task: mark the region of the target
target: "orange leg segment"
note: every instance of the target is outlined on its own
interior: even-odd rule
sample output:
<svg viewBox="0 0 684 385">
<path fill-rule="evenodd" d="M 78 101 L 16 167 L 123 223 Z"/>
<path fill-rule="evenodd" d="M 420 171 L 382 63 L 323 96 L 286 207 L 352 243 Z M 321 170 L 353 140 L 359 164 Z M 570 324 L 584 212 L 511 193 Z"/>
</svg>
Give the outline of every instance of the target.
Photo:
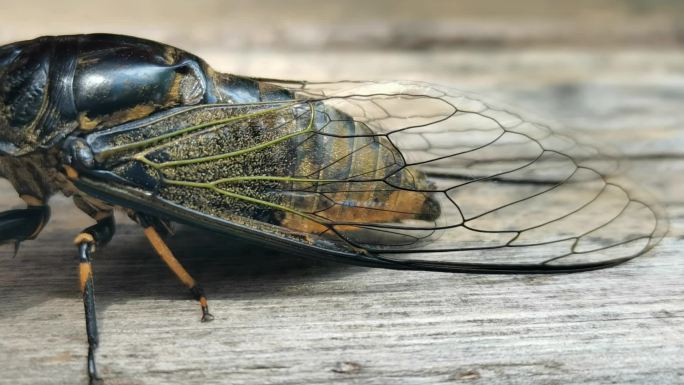
<svg viewBox="0 0 684 385">
<path fill-rule="evenodd" d="M 211 321 L 215 318 L 209 313 L 207 300 L 201 287 L 184 268 L 176 258 L 153 226 L 148 226 L 144 228 L 144 233 L 157 253 L 170 269 L 185 286 L 189 288 L 191 292 L 201 305 L 202 313 L 202 322 L 207 322 Z"/>
</svg>

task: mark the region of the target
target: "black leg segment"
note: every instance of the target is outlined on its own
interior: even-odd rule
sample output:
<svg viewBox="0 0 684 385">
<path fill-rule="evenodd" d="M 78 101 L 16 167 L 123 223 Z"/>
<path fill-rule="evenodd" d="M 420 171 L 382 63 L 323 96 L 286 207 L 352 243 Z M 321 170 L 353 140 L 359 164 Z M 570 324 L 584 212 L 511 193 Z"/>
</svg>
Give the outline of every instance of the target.
<svg viewBox="0 0 684 385">
<path fill-rule="evenodd" d="M 76 237 L 75 242 L 78 248 L 79 258 L 79 265 L 80 287 L 84 306 L 88 346 L 87 367 L 90 384 L 94 384 L 100 381 L 97 372 L 95 357 L 95 350 L 97 349 L 99 342 L 94 293 L 94 286 L 92 268 L 92 258 L 97 246 L 102 246 L 109 242 L 113 236 L 115 227 L 113 217 L 110 216 L 102 219 L 92 226 L 86 229 Z"/>
<path fill-rule="evenodd" d="M 49 220 L 50 214 L 50 210 L 48 206 L 44 205 L 42 206 L 30 206 L 24 209 L 18 209 L 5 211 L 0 213 L 0 243 L 13 242 L 17 244 L 22 241 L 35 238 Z"/>
<path fill-rule="evenodd" d="M 94 288 L 90 253 L 94 245 L 84 242 L 79 245 L 79 269 L 81 284 L 81 290 L 84 304 L 88 349 L 87 366 L 90 383 L 92 384 L 99 380 L 96 367 L 94 354 L 99 342 L 96 314 L 94 295 Z"/>
</svg>

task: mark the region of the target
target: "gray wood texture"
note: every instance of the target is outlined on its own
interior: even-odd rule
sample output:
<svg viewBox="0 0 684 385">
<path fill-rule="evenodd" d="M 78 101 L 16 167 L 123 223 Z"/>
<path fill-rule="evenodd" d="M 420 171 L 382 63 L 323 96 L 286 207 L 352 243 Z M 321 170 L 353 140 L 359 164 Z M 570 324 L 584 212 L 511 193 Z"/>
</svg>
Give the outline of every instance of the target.
<svg viewBox="0 0 684 385">
<path fill-rule="evenodd" d="M 198 53 L 220 70 L 269 77 L 328 79 L 367 78 L 429 80 L 492 96 L 606 141 L 633 158 L 632 177 L 661 198 L 670 220 L 670 232 L 654 251 L 626 264 L 606 270 L 559 276 L 490 276 L 378 270 L 315 261 L 264 251 L 182 227 L 171 241 L 171 248 L 207 290 L 215 322 L 201 325 L 199 307 L 154 254 L 138 227 L 122 216 L 113 243 L 96 256 L 94 271 L 101 342 L 97 357 L 105 384 L 542 384 L 683 384 L 684 376 L 684 58 L 675 20 L 682 18 L 677 2 L 606 2 L 595 10 L 554 8 L 549 2 L 525 1 L 517 8 L 464 7 L 463 2 L 380 3 L 270 2 L 258 6 L 247 2 L 117 2 L 117 6 L 68 1 L 60 17 L 52 3 L 2 3 L 0 40 L 9 41 L 44 34 L 104 30 L 161 39 Z M 0 249 L 0 384 L 85 384 L 85 335 L 73 235 L 92 222 L 64 197 L 53 198 L 53 218 L 38 240 L 24 243 L 15 259 L 9 246 Z M 2 209 L 20 205 L 14 193 L 5 182 L 0 189 Z M 429 51 L 406 43 L 407 36 L 430 38 Z M 577 37 L 563 33 L 587 25 Z"/>
</svg>

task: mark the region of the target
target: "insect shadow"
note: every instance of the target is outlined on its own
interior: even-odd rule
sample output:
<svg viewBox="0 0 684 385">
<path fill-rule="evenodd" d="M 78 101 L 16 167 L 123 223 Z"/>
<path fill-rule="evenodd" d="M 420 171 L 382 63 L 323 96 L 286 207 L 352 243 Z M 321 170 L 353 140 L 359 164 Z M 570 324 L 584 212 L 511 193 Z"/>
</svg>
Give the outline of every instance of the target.
<svg viewBox="0 0 684 385">
<path fill-rule="evenodd" d="M 250 300 L 254 298 L 288 296 L 297 285 L 310 284 L 362 272 L 367 268 L 305 258 L 238 241 L 232 238 L 184 226 L 177 226 L 175 234 L 168 238 L 169 245 L 179 259 L 204 287 L 210 299 Z M 68 229 L 54 229 L 37 240 L 22 245 L 19 254 L 13 258 L 11 249 L 5 246 L 0 254 L 0 295 L 8 312 L 0 312 L 0 318 L 15 313 L 11 310 L 28 310 L 49 300 L 65 298 L 79 299 L 77 264 L 74 246 L 70 243 L 73 232 Z M 137 225 L 124 223 L 119 225 L 117 234 L 111 243 L 100 252 L 94 263 L 95 282 L 98 298 L 98 311 L 106 310 L 109 305 L 136 299 L 192 300 L 191 296 L 159 259 Z"/>
</svg>

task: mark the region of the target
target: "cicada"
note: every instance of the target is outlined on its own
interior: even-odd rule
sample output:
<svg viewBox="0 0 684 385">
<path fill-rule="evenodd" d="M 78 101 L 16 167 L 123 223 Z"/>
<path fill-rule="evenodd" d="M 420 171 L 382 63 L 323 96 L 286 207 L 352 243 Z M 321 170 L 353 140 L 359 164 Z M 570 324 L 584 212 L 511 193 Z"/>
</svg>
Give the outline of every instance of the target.
<svg viewBox="0 0 684 385">
<path fill-rule="evenodd" d="M 0 240 L 17 243 L 35 238 L 49 219 L 48 198 L 58 191 L 73 198 L 76 205 L 97 222 L 76 236 L 81 290 L 85 307 L 89 377 L 97 380 L 94 352 L 98 342 L 91 261 L 96 251 L 111 240 L 114 230 L 113 209 L 122 209 L 140 225 L 156 251 L 201 304 L 203 322 L 212 319 L 202 288 L 179 263 L 163 240 L 171 222 L 181 223 L 293 253 L 365 266 L 395 269 L 477 273 L 555 273 L 593 270 L 625 262 L 651 249 L 665 229 L 657 208 L 613 174 L 619 159 L 548 126 L 469 94 L 432 84 L 412 82 L 357 82 L 313 83 L 244 77 L 217 72 L 197 56 L 170 46 L 133 37 L 100 34 L 40 38 L 0 47 L 0 175 L 9 180 L 28 207 L 0 213 Z"/>
</svg>

